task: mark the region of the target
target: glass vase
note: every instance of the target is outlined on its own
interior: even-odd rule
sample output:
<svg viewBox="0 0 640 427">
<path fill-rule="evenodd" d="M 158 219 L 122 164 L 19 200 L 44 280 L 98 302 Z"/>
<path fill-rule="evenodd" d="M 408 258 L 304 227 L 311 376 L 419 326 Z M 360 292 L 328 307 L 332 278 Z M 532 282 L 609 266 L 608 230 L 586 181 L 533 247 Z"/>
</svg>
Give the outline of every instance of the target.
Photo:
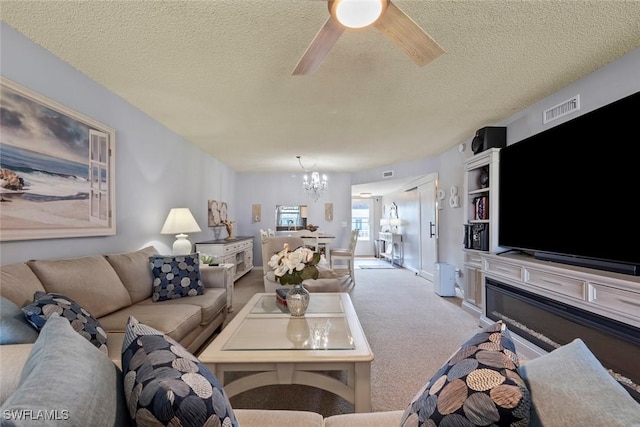
<svg viewBox="0 0 640 427">
<path fill-rule="evenodd" d="M 291 315 L 297 317 L 304 316 L 309 305 L 310 295 L 309 291 L 305 289 L 301 283 L 299 284 L 294 284 L 290 291 L 287 294 L 286 301 L 287 299 L 287 306 L 289 310 Z"/>
</svg>

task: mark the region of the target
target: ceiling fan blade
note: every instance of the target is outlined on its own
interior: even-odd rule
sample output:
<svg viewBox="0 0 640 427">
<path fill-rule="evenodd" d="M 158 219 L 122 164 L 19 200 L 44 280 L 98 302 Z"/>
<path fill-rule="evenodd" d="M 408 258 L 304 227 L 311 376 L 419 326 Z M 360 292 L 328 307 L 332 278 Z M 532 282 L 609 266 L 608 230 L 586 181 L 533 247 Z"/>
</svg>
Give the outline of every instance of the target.
<svg viewBox="0 0 640 427">
<path fill-rule="evenodd" d="M 407 15 L 390 1 L 389 2 L 386 11 L 374 25 L 380 32 L 399 48 L 405 52 L 416 64 L 422 67 L 444 53 L 444 50 L 423 30 Z"/>
<path fill-rule="evenodd" d="M 306 75 L 314 73 L 319 67 L 322 62 L 345 29 L 331 18 L 330 16 L 306 50 L 293 71 L 291 75 Z"/>
</svg>

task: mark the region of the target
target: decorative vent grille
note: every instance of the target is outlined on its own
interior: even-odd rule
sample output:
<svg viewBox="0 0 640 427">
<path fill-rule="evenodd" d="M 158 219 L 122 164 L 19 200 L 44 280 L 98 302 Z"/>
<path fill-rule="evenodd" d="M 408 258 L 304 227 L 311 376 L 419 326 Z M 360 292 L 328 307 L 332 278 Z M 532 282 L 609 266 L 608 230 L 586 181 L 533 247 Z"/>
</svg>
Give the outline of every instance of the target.
<svg viewBox="0 0 640 427">
<path fill-rule="evenodd" d="M 383 171 L 382 176 L 384 178 L 392 178 L 394 176 L 394 172 L 392 171 Z"/>
<path fill-rule="evenodd" d="M 579 94 L 567 100 L 548 109 L 543 112 L 543 122 L 544 124 L 548 123 L 557 119 L 580 109 L 580 96 Z"/>
</svg>

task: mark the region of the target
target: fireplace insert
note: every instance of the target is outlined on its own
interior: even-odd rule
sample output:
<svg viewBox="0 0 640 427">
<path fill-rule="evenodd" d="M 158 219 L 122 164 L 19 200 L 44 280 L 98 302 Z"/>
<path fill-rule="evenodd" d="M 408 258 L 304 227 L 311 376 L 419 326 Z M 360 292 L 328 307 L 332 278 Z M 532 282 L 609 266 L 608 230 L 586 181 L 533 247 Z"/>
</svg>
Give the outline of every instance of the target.
<svg viewBox="0 0 640 427">
<path fill-rule="evenodd" d="M 517 288 L 490 278 L 485 278 L 486 316 L 495 321 L 501 320 L 506 323 L 509 329 L 521 337 L 547 351 L 551 351 L 578 338 L 582 339 L 592 352 L 600 361 L 622 384 L 637 392 L 640 381 L 640 365 L 637 361 L 640 350 L 640 328 L 630 325 Z"/>
</svg>

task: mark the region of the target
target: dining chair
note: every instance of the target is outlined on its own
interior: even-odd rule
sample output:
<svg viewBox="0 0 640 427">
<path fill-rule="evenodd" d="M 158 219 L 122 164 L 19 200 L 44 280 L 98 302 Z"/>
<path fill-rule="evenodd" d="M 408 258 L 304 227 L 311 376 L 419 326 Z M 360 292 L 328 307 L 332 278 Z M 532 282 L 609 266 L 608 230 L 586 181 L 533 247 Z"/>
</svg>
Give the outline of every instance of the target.
<svg viewBox="0 0 640 427">
<path fill-rule="evenodd" d="M 348 272 L 352 282 L 355 286 L 355 269 L 354 264 L 355 250 L 359 234 L 359 230 L 352 230 L 351 232 L 349 244 L 348 248 L 338 248 L 330 250 L 330 267 L 333 271 L 334 267 L 334 261 L 339 260 L 347 260 Z"/>
</svg>

